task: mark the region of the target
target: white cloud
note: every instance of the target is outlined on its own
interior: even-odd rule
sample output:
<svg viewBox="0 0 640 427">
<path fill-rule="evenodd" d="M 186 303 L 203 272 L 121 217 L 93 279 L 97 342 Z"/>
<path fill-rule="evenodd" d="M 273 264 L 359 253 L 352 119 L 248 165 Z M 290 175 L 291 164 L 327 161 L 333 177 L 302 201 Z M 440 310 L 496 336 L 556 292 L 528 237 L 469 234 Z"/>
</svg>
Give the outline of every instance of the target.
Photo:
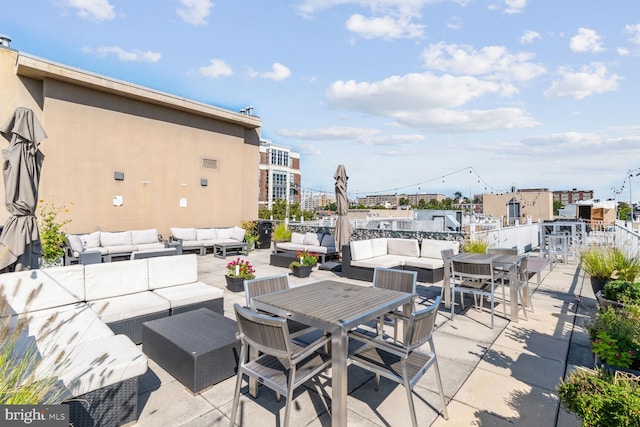
<svg viewBox="0 0 640 427">
<path fill-rule="evenodd" d="M 505 0 L 506 10 L 505 8 L 505 13 L 510 14 L 514 14 L 521 13 L 524 8 L 526 7 L 527 1 L 528 0 Z"/>
<path fill-rule="evenodd" d="M 583 67 L 578 71 L 572 71 L 567 68 L 560 68 L 561 79 L 554 82 L 550 88 L 545 92 L 545 96 L 550 97 L 572 97 L 575 99 L 582 99 L 595 94 L 608 92 L 617 90 L 620 77 L 614 74 L 609 74 L 606 66 L 601 63 L 595 62 Z"/>
<path fill-rule="evenodd" d="M 536 39 L 541 39 L 541 34 L 538 32 L 530 30 L 527 30 L 523 35 L 520 40 L 521 45 L 522 44 L 529 44 L 533 43 Z"/>
<path fill-rule="evenodd" d="M 278 131 L 279 135 L 292 138 L 304 140 L 359 140 L 363 138 L 372 136 L 380 133 L 380 130 L 375 129 L 348 127 L 326 127 L 328 128 L 306 129 L 300 129 L 296 130 L 290 129 L 282 129 Z"/>
<path fill-rule="evenodd" d="M 436 3 L 442 0 L 302 0 L 296 7 L 299 14 L 304 17 L 310 17 L 322 11 L 341 5 L 347 5 L 351 4 L 366 7 L 373 11 L 387 11 L 394 10 L 404 14 L 413 14 L 426 5 Z M 468 0 L 453 0 L 457 3 L 464 5 L 468 3 Z"/>
<path fill-rule="evenodd" d="M 95 53 L 101 56 L 107 56 L 111 54 L 115 55 L 120 61 L 130 61 L 155 62 L 159 61 L 162 56 L 160 53 L 149 51 L 144 52 L 137 50 L 130 50 L 128 51 L 118 46 L 104 46 L 96 48 Z M 92 48 L 84 48 L 83 50 L 88 53 L 93 53 Z"/>
<path fill-rule="evenodd" d="M 423 36 L 425 26 L 423 25 L 412 23 L 410 19 L 405 17 L 399 18 L 394 18 L 390 16 L 367 18 L 359 14 L 353 14 L 345 24 L 348 30 L 366 39 L 381 38 L 389 39 L 410 38 L 419 38 Z"/>
<path fill-rule="evenodd" d="M 632 43 L 640 45 L 640 24 L 637 24 L 633 25 L 626 25 L 625 28 L 625 32 L 629 34 L 630 35 L 629 39 Z"/>
<path fill-rule="evenodd" d="M 99 21 L 113 19 L 115 16 L 114 7 L 109 2 L 109 0 L 69 0 L 65 3 L 70 7 L 76 9 L 76 13 L 81 17 L 86 18 L 91 18 Z"/>
<path fill-rule="evenodd" d="M 176 13 L 186 22 L 192 25 L 204 25 L 207 23 L 206 18 L 208 17 L 212 4 L 210 0 L 179 0 L 182 7 L 176 8 Z"/>
<path fill-rule="evenodd" d="M 267 79 L 271 79 L 277 81 L 285 80 L 290 77 L 291 73 L 290 69 L 283 65 L 279 63 L 274 63 L 272 66 L 272 70 L 269 72 L 262 73 L 260 76 Z"/>
<path fill-rule="evenodd" d="M 426 67 L 436 70 L 462 75 L 483 75 L 491 79 L 502 79 L 520 81 L 530 80 L 546 73 L 546 69 L 541 65 L 531 62 L 535 55 L 531 53 L 510 53 L 505 46 L 488 46 L 476 51 L 472 46 L 467 45 L 447 44 L 442 42 L 430 45 L 422 54 Z"/>
<path fill-rule="evenodd" d="M 480 80 L 470 76 L 458 77 L 449 75 L 437 76 L 427 72 L 420 74 L 409 74 L 402 76 L 395 76 L 376 82 L 336 81 L 327 90 L 326 96 L 328 103 L 337 108 L 343 108 L 374 115 L 392 118 L 402 125 L 423 129 L 439 131 L 464 132 L 474 130 L 482 130 L 529 127 L 539 124 L 523 111 L 516 108 L 504 108 L 492 110 L 482 110 L 460 111 L 454 109 L 482 96 L 490 94 L 500 94 L 505 90 L 503 85 L 493 82 Z"/>
<path fill-rule="evenodd" d="M 629 49 L 622 47 L 619 48 L 617 48 L 616 52 L 617 50 L 618 55 L 623 56 L 627 56 L 631 53 Z"/>
<path fill-rule="evenodd" d="M 604 51 L 601 40 L 601 36 L 597 34 L 595 30 L 584 28 L 580 28 L 577 34 L 571 38 L 570 43 L 570 47 L 572 51 L 577 52 L 591 52 L 596 53 Z"/>
<path fill-rule="evenodd" d="M 219 59 L 211 59 L 208 66 L 204 66 L 199 68 L 199 72 L 203 75 L 207 77 L 214 78 L 224 77 L 233 75 L 233 71 L 231 67 L 224 62 L 223 60 Z"/>
</svg>

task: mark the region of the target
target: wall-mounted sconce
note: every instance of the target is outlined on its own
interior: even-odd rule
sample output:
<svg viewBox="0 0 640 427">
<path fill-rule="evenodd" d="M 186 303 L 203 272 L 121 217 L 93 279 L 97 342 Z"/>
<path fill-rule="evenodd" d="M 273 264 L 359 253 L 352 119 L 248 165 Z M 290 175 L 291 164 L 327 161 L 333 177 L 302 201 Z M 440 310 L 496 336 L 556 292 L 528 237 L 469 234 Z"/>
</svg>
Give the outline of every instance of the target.
<svg viewBox="0 0 640 427">
<path fill-rule="evenodd" d="M 141 184 L 146 185 L 150 184 L 152 182 L 148 180 L 143 180 L 142 179 Z"/>
<path fill-rule="evenodd" d="M 200 185 L 204 187 L 208 186 L 208 179 L 201 179 L 200 181 Z"/>
<path fill-rule="evenodd" d="M 116 171 L 114 173 L 114 180 L 119 181 L 123 181 L 124 179 L 124 172 Z"/>
</svg>

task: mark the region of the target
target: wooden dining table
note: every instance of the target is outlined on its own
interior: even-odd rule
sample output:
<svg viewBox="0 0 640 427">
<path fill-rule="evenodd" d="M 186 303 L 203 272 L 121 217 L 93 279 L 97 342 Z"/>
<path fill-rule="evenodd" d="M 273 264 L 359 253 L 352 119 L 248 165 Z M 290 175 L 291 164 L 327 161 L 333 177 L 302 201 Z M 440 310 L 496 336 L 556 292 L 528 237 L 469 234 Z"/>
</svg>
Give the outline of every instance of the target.
<svg viewBox="0 0 640 427">
<path fill-rule="evenodd" d="M 258 310 L 269 312 L 284 318 L 297 321 L 322 330 L 331 334 L 332 380 L 332 399 L 331 412 L 332 426 L 347 426 L 347 377 L 348 331 L 410 302 L 413 294 L 368 286 L 351 284 L 329 280 L 325 280 L 281 291 L 258 296 L 253 298 L 255 306 Z"/>
<path fill-rule="evenodd" d="M 494 268 L 506 271 L 509 279 L 510 299 L 510 308 L 511 320 L 515 322 L 519 322 L 518 295 L 518 265 L 523 256 L 517 255 L 487 254 L 461 252 L 445 258 L 443 286 L 444 290 L 444 302 L 446 308 L 450 308 L 452 300 L 451 291 L 451 261 L 475 261 L 473 260 L 483 261 L 489 260 L 493 261 Z M 523 304 L 528 304 L 528 295 L 523 295 Z"/>
</svg>

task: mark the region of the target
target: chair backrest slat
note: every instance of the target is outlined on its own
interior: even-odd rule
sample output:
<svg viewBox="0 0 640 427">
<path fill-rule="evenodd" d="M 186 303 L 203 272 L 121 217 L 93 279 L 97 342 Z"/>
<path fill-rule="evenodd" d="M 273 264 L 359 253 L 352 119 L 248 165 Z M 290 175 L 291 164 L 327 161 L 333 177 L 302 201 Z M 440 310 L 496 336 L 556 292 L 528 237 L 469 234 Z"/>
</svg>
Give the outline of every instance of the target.
<svg viewBox="0 0 640 427">
<path fill-rule="evenodd" d="M 234 304 L 235 313 L 241 339 L 250 346 L 253 346 L 261 352 L 275 356 L 290 359 L 291 350 L 289 345 L 290 341 L 288 327 L 285 319 L 277 317 L 268 316 L 254 312 L 247 308 L 242 307 L 238 304 Z"/>
<path fill-rule="evenodd" d="M 501 248 L 491 247 L 486 249 L 486 253 L 488 254 L 505 255 L 518 255 L 518 249 L 516 248 Z"/>
<path fill-rule="evenodd" d="M 374 269 L 373 286 L 375 287 L 399 291 L 407 293 L 415 294 L 416 292 L 417 273 L 413 271 L 409 271 L 387 268 L 382 268 L 378 267 Z"/>
<path fill-rule="evenodd" d="M 440 301 L 440 296 L 438 296 L 433 303 L 433 304 L 426 308 L 412 313 L 409 320 L 405 337 L 405 345 L 410 351 L 423 345 L 426 341 L 430 339 L 434 329 L 435 321 L 438 311 L 437 311 Z"/>
<path fill-rule="evenodd" d="M 280 274 L 282 275 L 277 275 L 249 280 L 245 280 L 245 286 L 246 305 L 254 309 L 252 298 L 270 293 L 289 289 L 288 274 Z"/>
<path fill-rule="evenodd" d="M 472 262 L 458 261 L 453 260 L 452 263 L 453 274 L 456 276 L 463 276 L 471 278 L 491 278 L 493 275 L 493 265 L 491 260 L 483 261 L 480 262 L 476 261 Z"/>
</svg>

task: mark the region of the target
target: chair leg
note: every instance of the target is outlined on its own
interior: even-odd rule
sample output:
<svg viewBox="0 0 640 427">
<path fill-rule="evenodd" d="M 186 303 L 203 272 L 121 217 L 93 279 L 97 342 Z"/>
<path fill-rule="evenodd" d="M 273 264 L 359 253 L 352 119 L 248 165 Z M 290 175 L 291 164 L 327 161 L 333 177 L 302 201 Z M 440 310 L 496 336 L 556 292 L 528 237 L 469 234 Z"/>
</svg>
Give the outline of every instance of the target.
<svg viewBox="0 0 640 427">
<path fill-rule="evenodd" d="M 502 298 L 503 312 L 506 319 L 507 314 L 506 311 L 506 302 L 505 287 L 504 278 L 502 278 Z"/>
<path fill-rule="evenodd" d="M 376 372 L 376 379 L 375 390 L 378 391 L 379 389 L 380 378 L 380 374 L 377 374 Z"/>
<path fill-rule="evenodd" d="M 441 398 L 443 407 L 442 414 L 443 412 L 443 417 L 447 420 L 449 419 L 445 396 L 444 393 L 438 364 L 436 355 L 435 354 L 435 350 L 433 346 L 433 342 L 431 340 L 431 348 L 434 355 L 434 365 L 436 376 L 437 383 Z"/>
<path fill-rule="evenodd" d="M 403 384 L 407 394 L 408 403 L 413 427 L 418 427 L 417 419 L 415 411 L 415 408 L 412 395 L 412 390 L 408 381 L 406 372 L 405 371 L 404 378 L 404 384 Z"/>
<path fill-rule="evenodd" d="M 237 375 L 237 379 L 234 394 L 231 414 L 230 415 L 230 427 L 235 426 L 235 421 L 237 416 L 237 412 L 239 401 L 242 378 L 243 374 L 239 372 Z"/>
<path fill-rule="evenodd" d="M 288 427 L 289 423 L 291 404 L 292 404 L 294 388 L 295 372 L 295 367 L 291 367 L 289 374 L 288 385 L 285 410 L 285 414 L 283 424 L 284 427 Z"/>
</svg>

